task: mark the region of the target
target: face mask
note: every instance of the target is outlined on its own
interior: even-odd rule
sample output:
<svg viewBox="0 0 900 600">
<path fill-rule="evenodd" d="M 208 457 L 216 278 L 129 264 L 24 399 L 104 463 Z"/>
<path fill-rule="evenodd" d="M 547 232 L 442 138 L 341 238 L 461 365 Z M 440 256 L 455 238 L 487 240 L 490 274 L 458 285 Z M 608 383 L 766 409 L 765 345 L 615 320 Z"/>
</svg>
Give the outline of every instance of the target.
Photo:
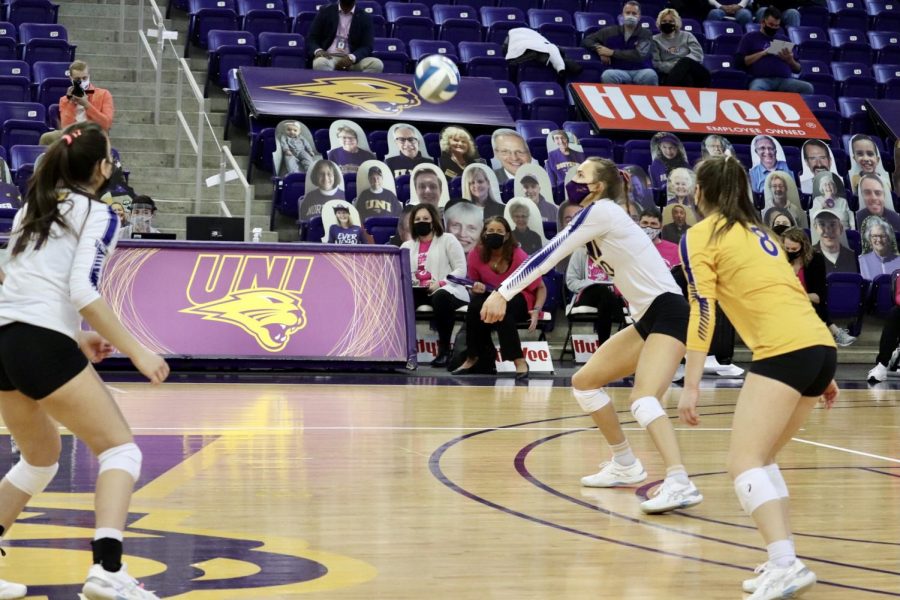
<svg viewBox="0 0 900 600">
<path fill-rule="evenodd" d="M 764 26 L 763 29 L 764 34 L 769 37 L 775 37 L 779 30 L 779 28 L 772 28 Z"/>
<path fill-rule="evenodd" d="M 120 162 L 116 161 L 113 165 L 113 169 L 110 176 L 98 189 L 96 193 L 97 197 L 100 198 L 108 193 L 113 194 L 124 180 L 124 173 Z"/>
<path fill-rule="evenodd" d="M 136 232 L 145 233 L 150 233 L 151 217 L 146 215 L 133 215 L 131 221 L 132 230 Z"/>
<path fill-rule="evenodd" d="M 660 25 L 660 31 L 665 34 L 670 34 L 676 31 L 676 25 L 672 23 L 664 23 Z"/>
<path fill-rule="evenodd" d="M 569 200 L 576 203 L 582 202 L 591 192 L 587 184 L 581 183 L 572 180 L 565 184 L 565 188 L 568 195 Z"/>
<path fill-rule="evenodd" d="M 639 21 L 639 18 L 634 16 L 623 16 L 623 24 L 630 27 L 633 27 L 637 25 Z"/>
<path fill-rule="evenodd" d="M 780 225 L 775 225 L 772 229 L 774 233 L 780 237 L 781 236 L 782 236 L 785 231 L 790 228 L 790 226 L 779 224 Z"/>
<path fill-rule="evenodd" d="M 422 237 L 426 236 L 432 232 L 432 224 L 429 222 L 417 222 L 413 224 L 413 231 L 416 237 Z"/>
<path fill-rule="evenodd" d="M 660 234 L 662 230 L 651 227 L 642 227 L 642 229 L 649 238 L 651 240 L 655 240 Z"/>
<path fill-rule="evenodd" d="M 795 261 L 795 260 L 801 256 L 801 251 L 796 251 L 798 252 L 788 252 L 786 253 L 788 261 L 791 262 Z"/>
<path fill-rule="evenodd" d="M 88 77 L 84 77 L 81 81 L 80 85 L 83 90 L 87 90 L 90 84 L 90 80 Z"/>
<path fill-rule="evenodd" d="M 502 247 L 505 241 L 503 234 L 495 233 L 487 233 L 484 237 L 484 245 L 488 248 L 492 250 L 496 250 Z"/>
</svg>

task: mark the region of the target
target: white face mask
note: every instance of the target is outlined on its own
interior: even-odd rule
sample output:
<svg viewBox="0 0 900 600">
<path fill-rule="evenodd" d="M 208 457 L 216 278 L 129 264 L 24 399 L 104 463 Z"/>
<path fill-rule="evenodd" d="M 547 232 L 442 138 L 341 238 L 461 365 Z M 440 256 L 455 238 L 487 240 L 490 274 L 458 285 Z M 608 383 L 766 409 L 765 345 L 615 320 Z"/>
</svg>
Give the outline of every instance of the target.
<svg viewBox="0 0 900 600">
<path fill-rule="evenodd" d="M 649 238 L 652 241 L 656 239 L 660 234 L 662 230 L 651 227 L 646 227 L 641 227 L 641 228 Z"/>
<path fill-rule="evenodd" d="M 631 15 L 623 17 L 623 21 L 624 25 L 633 27 L 637 25 L 639 21 L 638 17 Z"/>
<path fill-rule="evenodd" d="M 89 77 L 83 77 L 81 81 L 81 86 L 82 90 L 87 90 L 90 84 L 90 80 Z"/>
<path fill-rule="evenodd" d="M 151 217 L 146 215 L 132 215 L 130 223 L 133 231 L 137 232 L 146 233 L 150 233 Z"/>
</svg>

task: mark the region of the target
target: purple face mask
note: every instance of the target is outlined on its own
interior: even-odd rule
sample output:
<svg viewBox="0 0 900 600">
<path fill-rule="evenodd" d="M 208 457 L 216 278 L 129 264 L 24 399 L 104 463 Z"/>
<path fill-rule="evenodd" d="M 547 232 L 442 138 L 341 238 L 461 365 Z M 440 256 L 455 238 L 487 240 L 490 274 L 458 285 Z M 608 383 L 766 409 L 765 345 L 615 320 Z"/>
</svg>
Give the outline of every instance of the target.
<svg viewBox="0 0 900 600">
<path fill-rule="evenodd" d="M 587 184 L 581 183 L 572 180 L 565 184 L 565 188 L 568 195 L 569 200 L 576 203 L 582 202 L 591 192 Z"/>
</svg>

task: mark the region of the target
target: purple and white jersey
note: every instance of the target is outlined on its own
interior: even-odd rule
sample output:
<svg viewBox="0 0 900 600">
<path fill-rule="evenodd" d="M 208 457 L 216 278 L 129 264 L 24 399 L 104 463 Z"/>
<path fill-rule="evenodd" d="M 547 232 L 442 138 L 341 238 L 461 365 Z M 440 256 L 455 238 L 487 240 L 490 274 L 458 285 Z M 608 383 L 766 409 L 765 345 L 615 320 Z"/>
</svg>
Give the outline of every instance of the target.
<svg viewBox="0 0 900 600">
<path fill-rule="evenodd" d="M 601 200 L 588 206 L 574 217 L 570 223 L 542 249 L 530 257 L 512 274 L 504 282 L 497 291 L 508 300 L 548 271 L 578 248 L 587 245 L 588 251 L 615 281 L 616 286 L 628 302 L 633 316 L 637 321 L 658 296 L 667 293 L 682 294 L 681 290 L 674 280 L 658 251 L 645 233 L 620 206 L 609 200 Z"/>
</svg>

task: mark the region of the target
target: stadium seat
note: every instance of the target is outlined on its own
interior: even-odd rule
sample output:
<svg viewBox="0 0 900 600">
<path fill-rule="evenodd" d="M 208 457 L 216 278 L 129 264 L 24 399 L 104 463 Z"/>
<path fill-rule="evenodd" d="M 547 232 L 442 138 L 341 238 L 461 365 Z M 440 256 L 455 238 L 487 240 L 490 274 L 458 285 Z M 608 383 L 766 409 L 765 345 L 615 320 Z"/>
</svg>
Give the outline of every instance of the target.
<svg viewBox="0 0 900 600">
<path fill-rule="evenodd" d="M 301 13 L 316 13 L 322 5 L 326 4 L 332 0 L 287 0 L 286 3 L 287 9 L 287 13 L 290 18 L 296 18 Z"/>
<path fill-rule="evenodd" d="M 705 36 L 710 42 L 723 35 L 736 35 L 743 36 L 744 33 L 737 23 L 730 21 L 707 21 L 703 21 L 703 32 Z"/>
<path fill-rule="evenodd" d="M 16 0 L 13 2 L 9 3 L 7 20 L 17 27 L 24 23 L 57 23 L 59 6 L 46 0 Z"/>
<path fill-rule="evenodd" d="M 413 62 L 417 62 L 424 57 L 433 54 L 437 54 L 445 56 L 457 63 L 459 60 L 456 54 L 456 49 L 455 45 L 449 42 L 440 40 L 410 40 L 409 45 L 410 57 Z"/>
<path fill-rule="evenodd" d="M 878 89 L 877 83 L 872 75 L 871 67 L 866 63 L 855 62 L 833 62 L 831 66 L 833 74 L 840 87 L 840 96 L 877 97 Z"/>
<path fill-rule="evenodd" d="M 747 88 L 749 84 L 748 75 L 745 71 L 736 69 L 721 69 L 711 73 L 711 87 L 715 88 L 741 90 Z"/>
<path fill-rule="evenodd" d="M 23 23 L 19 29 L 20 42 L 19 47 L 19 58 L 30 64 L 39 61 L 66 61 L 71 62 L 74 58 L 76 47 L 69 44 L 66 30 L 62 25 L 48 24 L 37 24 Z"/>
<path fill-rule="evenodd" d="M 515 85 L 511 81 L 497 80 L 492 80 L 495 86 L 510 114 L 513 120 L 519 120 L 522 111 L 521 108 L 522 103 Z"/>
<path fill-rule="evenodd" d="M 308 34 L 311 25 L 315 18 L 316 13 L 302 12 L 295 17 L 290 32 L 301 35 L 305 38 Z"/>
<path fill-rule="evenodd" d="M 820 60 L 830 58 L 832 51 L 831 43 L 825 31 L 821 28 L 813 26 L 788 27 L 788 36 L 791 42 L 797 45 L 797 56 L 799 60 L 809 59 L 812 60 Z"/>
<path fill-rule="evenodd" d="M 213 83 L 224 88 L 227 84 L 227 78 L 229 70 L 243 66 L 251 66 L 255 64 L 257 51 L 254 34 L 246 31 L 233 31 L 211 30 L 208 35 L 209 53 L 207 67 L 207 76 L 204 88 L 204 97 L 208 97 L 209 84 Z"/>
<path fill-rule="evenodd" d="M 538 29 L 545 24 L 565 25 L 574 26 L 571 13 L 561 9 L 530 9 L 528 12 L 528 21 L 531 28 Z"/>
<path fill-rule="evenodd" d="M 520 95 L 526 115 L 529 119 L 542 120 L 548 120 L 558 124 L 568 120 L 568 105 L 566 96 L 559 84 L 552 82 L 524 81 L 519 84 Z"/>
<path fill-rule="evenodd" d="M 24 196 L 27 191 L 27 182 L 33 172 L 35 162 L 40 155 L 46 150 L 46 146 L 38 145 L 15 145 L 10 148 L 10 170 L 13 177 L 13 182 Z"/>
<path fill-rule="evenodd" d="M 869 31 L 868 34 L 869 43 L 876 54 L 876 58 L 875 62 L 881 64 L 900 64 L 900 31 Z"/>
<path fill-rule="evenodd" d="M 408 42 L 414 39 L 418 39 L 431 40 L 435 39 L 435 27 L 434 23 L 430 17 L 402 16 L 393 21 L 391 29 L 391 36 L 396 37 Z"/>
<path fill-rule="evenodd" d="M 275 10 L 287 14 L 283 0 L 236 0 L 236 7 L 237 11 L 240 16 L 245 16 L 254 10 Z"/>
<path fill-rule="evenodd" d="M 627 140 L 623 146 L 623 153 L 622 162 L 624 163 L 637 165 L 647 170 L 652 161 L 650 149 L 650 140 Z"/>
<path fill-rule="evenodd" d="M 840 97 L 838 101 L 839 110 L 843 118 L 848 121 L 849 130 L 845 132 L 850 134 L 865 133 L 873 133 L 873 127 L 867 109 L 865 97 Z"/>
<path fill-rule="evenodd" d="M 38 144 L 41 135 L 50 130 L 46 123 L 46 110 L 43 105 L 31 102 L 2 102 L 0 106 L 0 146 L 8 148 L 18 144 L 34 145 Z"/>
<path fill-rule="evenodd" d="M 703 58 L 703 66 L 712 73 L 725 69 L 737 69 L 734 57 L 730 55 L 710 54 L 706 54 Z"/>
<path fill-rule="evenodd" d="M 283 67 L 290 68 L 305 68 L 307 59 L 303 36 L 295 33 L 284 33 L 260 32 L 258 39 L 258 61 L 261 66 Z"/>
<path fill-rule="evenodd" d="M 829 317 L 833 320 L 852 318 L 856 320 L 849 328 L 850 334 L 858 336 L 861 329 L 868 287 L 868 283 L 858 273 L 845 273 L 835 272 L 827 275 L 827 303 Z"/>
<path fill-rule="evenodd" d="M 584 34 L 592 33 L 600 28 L 617 24 L 615 17 L 608 13 L 586 12 L 574 12 L 575 27 L 578 32 Z"/>
<path fill-rule="evenodd" d="M 890 99 L 895 99 L 900 100 L 900 64 L 875 64 L 873 68 L 876 81 L 881 87 L 881 92 L 880 97 Z"/>
<path fill-rule="evenodd" d="M 869 30 L 895 32 L 900 31 L 900 4 L 894 0 L 867 0 L 866 7 L 870 22 Z"/>
<path fill-rule="evenodd" d="M 613 160 L 615 151 L 614 144 L 611 140 L 604 138 L 592 138 L 583 138 L 579 139 L 586 156 L 596 156 Z"/>
<path fill-rule="evenodd" d="M 237 14 L 230 0 L 190 0 L 190 11 L 187 38 L 185 45 L 184 57 L 188 59 L 191 46 L 195 45 L 203 49 L 208 49 L 207 37 L 210 30 L 238 30 L 238 19 Z"/>
<path fill-rule="evenodd" d="M 472 19 L 465 18 L 461 19 L 448 19 L 442 24 L 438 26 L 439 30 L 438 37 L 441 40 L 445 40 L 457 44 L 464 41 L 475 42 L 480 42 L 483 38 L 482 28 L 478 21 Z"/>
<path fill-rule="evenodd" d="M 68 70 L 69 62 L 53 62 L 37 61 L 32 67 L 32 95 L 29 99 L 47 106 L 56 102 L 67 92 L 71 83 Z"/>
<path fill-rule="evenodd" d="M 472 77 L 486 77 L 499 80 L 505 80 L 509 78 L 509 70 L 500 45 L 495 43 L 485 42 L 459 42 L 460 58 L 465 74 Z"/>
<path fill-rule="evenodd" d="M 357 0 L 356 6 L 365 13 L 371 16 L 384 16 L 382 3 L 374 0 Z"/>
<path fill-rule="evenodd" d="M 0 75 L 0 101 L 5 102 L 9 101 L 14 102 L 26 102 L 32 99 L 31 81 L 27 78 L 23 76 L 9 75 Z M 59 96 L 56 99 L 58 102 Z"/>
<path fill-rule="evenodd" d="M 29 65 L 23 61 L 19 60 L 0 60 L 0 75 L 8 76 L 7 75 L 23 76 L 27 78 L 31 81 L 31 69 Z"/>
<path fill-rule="evenodd" d="M 872 49 L 869 44 L 867 36 L 863 31 L 844 28 L 830 28 L 829 35 L 833 50 L 833 59 L 837 61 L 852 62 L 861 62 L 870 63 L 872 60 Z"/>
<path fill-rule="evenodd" d="M 438 26 L 443 25 L 447 20 L 455 19 L 474 20 L 478 22 L 480 16 L 478 11 L 472 6 L 464 4 L 434 4 L 432 8 L 433 19 Z"/>
<path fill-rule="evenodd" d="M 831 16 L 831 26 L 837 26 L 860 30 L 866 30 L 868 27 L 868 16 L 864 8 L 864 4 L 863 0 L 827 0 L 827 9 Z"/>
<path fill-rule="evenodd" d="M 593 130 L 591 123 L 584 121 L 567 121 L 562 124 L 562 128 L 573 135 L 580 141 L 593 136 L 597 133 Z"/>
<path fill-rule="evenodd" d="M 533 138 L 540 138 L 546 141 L 547 136 L 550 132 L 560 128 L 556 122 L 548 120 L 523 119 L 516 122 L 516 130 L 525 140 L 529 140 Z"/>
<path fill-rule="evenodd" d="M 508 34 L 509 30 L 521 27 L 527 27 L 526 18 L 524 12 L 517 8 L 513 7 L 508 8 L 500 7 L 482 7 L 481 12 L 482 25 L 485 29 L 484 41 L 503 44 Z"/>
<path fill-rule="evenodd" d="M 245 31 L 249 31 L 257 38 L 262 32 L 281 33 L 288 33 L 292 27 L 292 22 L 283 11 L 279 10 L 253 9 L 243 16 L 240 27 Z"/>
<path fill-rule="evenodd" d="M 801 68 L 800 77 L 813 85 L 815 89 L 814 93 L 820 95 L 825 95 L 835 97 L 835 90 L 836 86 L 835 79 L 830 70 L 829 63 L 823 60 L 800 60 Z"/>
<path fill-rule="evenodd" d="M 384 14 L 388 22 L 394 22 L 401 17 L 414 17 L 431 19 L 432 12 L 428 6 L 422 3 L 416 2 L 403 2 L 389 1 L 384 4 Z"/>
<path fill-rule="evenodd" d="M 378 216 L 367 218 L 364 223 L 364 227 L 376 244 L 386 244 L 396 232 L 398 224 L 399 218 L 395 216 Z"/>
<path fill-rule="evenodd" d="M 563 10 L 571 14 L 581 10 L 582 6 L 581 0 L 544 0 L 539 8 L 548 9 L 554 9 Z"/>
</svg>

